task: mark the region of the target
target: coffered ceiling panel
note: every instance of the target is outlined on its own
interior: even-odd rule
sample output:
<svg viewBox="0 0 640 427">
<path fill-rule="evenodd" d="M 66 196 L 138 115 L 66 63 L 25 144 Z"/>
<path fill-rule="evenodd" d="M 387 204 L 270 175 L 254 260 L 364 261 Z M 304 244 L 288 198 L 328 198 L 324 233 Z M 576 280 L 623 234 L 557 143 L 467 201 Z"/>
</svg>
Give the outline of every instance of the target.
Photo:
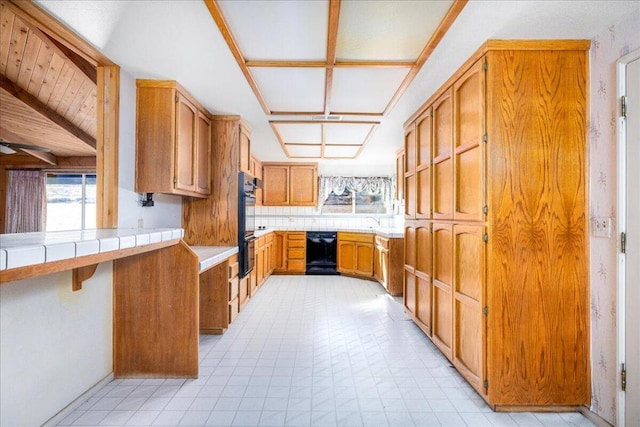
<svg viewBox="0 0 640 427">
<path fill-rule="evenodd" d="M 290 157 L 303 158 L 317 158 L 321 157 L 321 146 L 317 145 L 287 145 L 286 147 L 289 152 Z"/>
<path fill-rule="evenodd" d="M 339 26 L 336 51 L 338 60 L 391 60 L 402 61 L 406 60 L 415 61 L 442 20 L 452 4 L 453 0 L 426 1 L 343 1 L 341 5 Z"/>
<path fill-rule="evenodd" d="M 303 1 L 262 1 L 219 1 L 218 4 L 223 13 L 228 25 L 232 28 L 235 39 L 245 58 L 251 60 L 324 60 L 326 56 L 329 0 Z"/>
<path fill-rule="evenodd" d="M 324 153 L 324 158 L 355 158 L 361 148 L 362 147 L 355 146 L 325 146 Z"/>
<path fill-rule="evenodd" d="M 293 123 L 279 123 L 277 126 L 277 130 L 284 142 L 294 143 L 319 143 L 322 139 L 322 125 L 319 123 L 307 123 L 303 124 Z"/>
<path fill-rule="evenodd" d="M 334 69 L 332 97 L 332 112 L 349 112 L 382 113 L 402 82 L 409 70 L 408 68 L 368 68 L 350 67 L 348 68 L 338 68 Z"/>
<path fill-rule="evenodd" d="M 324 110 L 325 68 L 289 68 L 279 67 L 275 68 L 255 67 L 251 71 L 271 111 L 302 112 L 320 112 Z"/>
<path fill-rule="evenodd" d="M 374 126 L 374 124 L 336 124 L 333 123 L 329 124 L 325 124 L 325 142 L 327 145 L 336 144 L 361 144 L 364 142 Z"/>
</svg>

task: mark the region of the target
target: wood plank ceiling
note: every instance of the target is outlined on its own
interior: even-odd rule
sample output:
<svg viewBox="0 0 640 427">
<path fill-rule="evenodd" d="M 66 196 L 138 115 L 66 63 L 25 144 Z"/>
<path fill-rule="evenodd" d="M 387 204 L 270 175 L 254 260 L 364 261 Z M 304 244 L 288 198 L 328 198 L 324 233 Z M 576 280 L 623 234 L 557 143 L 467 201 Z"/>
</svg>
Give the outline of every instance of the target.
<svg viewBox="0 0 640 427">
<path fill-rule="evenodd" d="M 21 151 L 50 165 L 69 163 L 60 158 L 75 157 L 96 157 L 97 117 L 96 113 L 97 75 L 96 67 L 50 36 L 22 14 L 16 6 L 5 0 L 0 0 L 0 141 L 46 148 L 49 152 L 22 149 Z M 2 154 L 3 164 L 11 164 L 10 155 Z"/>
<path fill-rule="evenodd" d="M 288 158 L 354 159 L 359 155 L 383 118 L 391 111 L 468 1 L 466 0 L 409 1 L 365 1 L 347 0 L 299 1 L 281 0 L 256 2 L 203 0 L 266 115 L 270 117 L 270 124 Z M 276 116 L 290 116 L 280 120 Z"/>
</svg>

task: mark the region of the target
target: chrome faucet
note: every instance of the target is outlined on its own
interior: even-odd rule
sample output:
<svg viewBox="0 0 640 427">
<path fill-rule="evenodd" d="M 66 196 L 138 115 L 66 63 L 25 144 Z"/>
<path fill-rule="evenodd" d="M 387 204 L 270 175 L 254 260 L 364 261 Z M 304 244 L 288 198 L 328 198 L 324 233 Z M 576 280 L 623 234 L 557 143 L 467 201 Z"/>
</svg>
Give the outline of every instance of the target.
<svg viewBox="0 0 640 427">
<path fill-rule="evenodd" d="M 378 227 L 382 226 L 381 225 L 380 220 L 380 218 L 377 218 L 369 216 L 365 218 L 370 219 L 371 219 L 375 221 Z"/>
</svg>

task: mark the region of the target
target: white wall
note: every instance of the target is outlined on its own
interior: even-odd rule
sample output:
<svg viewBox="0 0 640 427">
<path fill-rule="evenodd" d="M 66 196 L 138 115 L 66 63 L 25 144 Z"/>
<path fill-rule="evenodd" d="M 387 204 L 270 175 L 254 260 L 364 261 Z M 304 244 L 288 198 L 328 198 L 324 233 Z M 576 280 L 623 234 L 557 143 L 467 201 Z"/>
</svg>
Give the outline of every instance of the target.
<svg viewBox="0 0 640 427">
<path fill-rule="evenodd" d="M 182 201 L 181 196 L 156 194 L 152 195 L 156 206 L 143 208 L 139 202 L 140 195 L 134 192 L 135 170 L 135 98 L 136 94 L 135 79 L 125 72 L 121 70 L 120 81 L 120 126 L 119 149 L 119 167 L 118 226 L 124 228 L 137 228 L 141 218 L 145 228 L 171 227 L 181 227 Z"/>
<path fill-rule="evenodd" d="M 85 282 L 81 291 L 71 292 L 71 271 L 62 272 L 7 284 L 0 285 L 0 426 L 34 426 L 42 424 L 94 385 L 112 372 L 112 262 L 100 264 L 94 276 Z"/>
</svg>

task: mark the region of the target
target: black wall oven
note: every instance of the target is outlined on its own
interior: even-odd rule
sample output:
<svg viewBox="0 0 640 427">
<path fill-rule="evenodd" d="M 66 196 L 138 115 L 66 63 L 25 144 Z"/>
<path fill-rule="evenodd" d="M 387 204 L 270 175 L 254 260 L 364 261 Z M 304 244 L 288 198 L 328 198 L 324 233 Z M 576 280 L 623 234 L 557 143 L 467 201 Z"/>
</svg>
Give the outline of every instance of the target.
<svg viewBox="0 0 640 427">
<path fill-rule="evenodd" d="M 256 179 L 250 175 L 240 171 L 238 181 L 239 185 L 238 196 L 238 235 L 239 257 L 239 277 L 243 278 L 252 271 L 254 264 L 254 244 L 255 238 L 254 234 L 255 228 L 255 204 L 256 202 L 255 189 L 258 183 Z"/>
</svg>

